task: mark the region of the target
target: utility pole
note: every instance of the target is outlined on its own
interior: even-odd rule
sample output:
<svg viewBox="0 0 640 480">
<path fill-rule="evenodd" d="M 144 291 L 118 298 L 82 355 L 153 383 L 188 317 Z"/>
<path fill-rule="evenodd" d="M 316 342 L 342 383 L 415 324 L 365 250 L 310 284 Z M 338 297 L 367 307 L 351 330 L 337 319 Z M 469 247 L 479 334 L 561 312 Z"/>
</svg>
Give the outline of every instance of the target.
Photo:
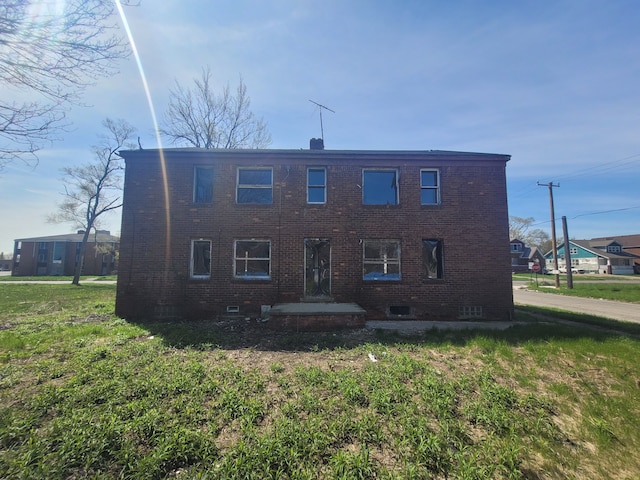
<svg viewBox="0 0 640 480">
<path fill-rule="evenodd" d="M 560 187 L 560 184 L 554 185 L 551 181 L 547 184 L 541 184 L 540 182 L 536 182 L 538 186 L 547 186 L 549 190 L 550 202 L 551 227 L 552 235 L 552 250 L 554 263 L 555 281 L 555 287 L 558 288 L 560 287 L 560 282 L 558 266 L 557 246 L 555 224 L 555 217 L 553 195 L 553 187 Z"/>
<path fill-rule="evenodd" d="M 573 289 L 573 278 L 571 256 L 567 224 L 566 216 L 562 216 L 562 223 L 564 240 L 564 244 L 565 260 L 567 267 L 567 289 Z"/>
</svg>

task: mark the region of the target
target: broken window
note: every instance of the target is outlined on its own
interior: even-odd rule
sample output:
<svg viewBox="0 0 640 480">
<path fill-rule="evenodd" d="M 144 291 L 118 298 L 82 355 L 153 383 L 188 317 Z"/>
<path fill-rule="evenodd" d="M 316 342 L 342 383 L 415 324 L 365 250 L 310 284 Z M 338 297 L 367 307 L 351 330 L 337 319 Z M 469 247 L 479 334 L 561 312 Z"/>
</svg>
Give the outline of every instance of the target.
<svg viewBox="0 0 640 480">
<path fill-rule="evenodd" d="M 307 171 L 307 202 L 311 204 L 322 204 L 326 203 L 326 168 L 309 168 Z"/>
<path fill-rule="evenodd" d="M 438 205 L 440 202 L 439 175 L 439 171 L 434 169 L 423 169 L 420 171 L 421 199 L 421 205 Z"/>
<path fill-rule="evenodd" d="M 196 166 L 194 169 L 194 184 L 193 199 L 194 203 L 211 203 L 213 199 L 213 168 L 211 167 Z"/>
<path fill-rule="evenodd" d="M 440 240 L 430 239 L 425 239 L 423 242 L 423 273 L 426 279 L 439 279 L 443 278 L 442 242 Z"/>
<path fill-rule="evenodd" d="M 237 203 L 242 204 L 273 204 L 273 173 L 271 168 L 239 168 L 237 180 Z"/>
<path fill-rule="evenodd" d="M 208 279 L 211 275 L 211 240 L 193 240 L 191 247 L 191 257 L 190 274 L 191 278 L 202 279 Z"/>
<path fill-rule="evenodd" d="M 267 240 L 236 240 L 234 247 L 234 275 L 236 278 L 249 279 L 270 279 L 270 273 L 271 242 Z"/>
<path fill-rule="evenodd" d="M 399 281 L 401 278 L 400 265 L 400 240 L 363 240 L 363 280 L 384 280 Z"/>
<path fill-rule="evenodd" d="M 382 170 L 365 169 L 363 172 L 363 204 L 368 205 L 396 205 L 399 203 L 398 186 L 398 172 L 396 169 Z"/>
</svg>

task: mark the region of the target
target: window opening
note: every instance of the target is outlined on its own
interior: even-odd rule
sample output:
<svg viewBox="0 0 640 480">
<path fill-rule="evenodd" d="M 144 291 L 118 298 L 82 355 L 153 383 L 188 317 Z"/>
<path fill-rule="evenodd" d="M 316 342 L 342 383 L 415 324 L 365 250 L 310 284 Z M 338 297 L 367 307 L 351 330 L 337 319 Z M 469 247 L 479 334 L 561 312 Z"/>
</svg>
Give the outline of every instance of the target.
<svg viewBox="0 0 640 480">
<path fill-rule="evenodd" d="M 389 313 L 390 315 L 399 316 L 408 316 L 411 314 L 411 310 L 410 306 L 406 305 L 393 305 L 389 307 Z"/>
<path fill-rule="evenodd" d="M 234 277 L 244 279 L 270 279 L 270 268 L 271 246 L 270 241 L 262 240 L 237 240 L 234 247 L 235 252 L 234 271 Z"/>
<path fill-rule="evenodd" d="M 307 171 L 307 202 L 311 204 L 322 204 L 326 203 L 326 168 L 309 168 Z"/>
<path fill-rule="evenodd" d="M 443 274 L 442 241 L 435 239 L 423 239 L 423 271 L 425 278 L 432 279 L 439 279 L 443 278 Z"/>
<path fill-rule="evenodd" d="M 66 246 L 64 242 L 54 242 L 53 251 L 53 256 L 52 263 L 57 264 L 62 264 L 63 262 L 65 247 Z"/>
<path fill-rule="evenodd" d="M 368 205 L 396 205 L 399 203 L 398 184 L 398 172 L 396 169 L 390 170 L 365 170 L 363 172 L 363 204 Z"/>
<path fill-rule="evenodd" d="M 208 279 L 211 275 L 211 241 L 207 240 L 192 240 L 191 263 L 191 278 L 200 279 Z"/>
<path fill-rule="evenodd" d="M 464 319 L 465 318 L 469 319 L 470 318 L 483 318 L 483 310 L 481 306 L 459 306 L 459 317 Z"/>
<path fill-rule="evenodd" d="M 194 169 L 194 186 L 193 199 L 194 203 L 211 203 L 213 200 L 213 167 L 208 167 L 196 166 Z"/>
<path fill-rule="evenodd" d="M 273 204 L 273 173 L 271 168 L 239 168 L 237 182 L 237 204 Z"/>
<path fill-rule="evenodd" d="M 396 240 L 363 240 L 363 280 L 386 280 L 397 281 L 401 280 L 400 263 L 400 241 Z"/>
<path fill-rule="evenodd" d="M 440 203 L 439 170 L 427 169 L 420 170 L 421 200 L 421 205 L 436 205 Z"/>
</svg>

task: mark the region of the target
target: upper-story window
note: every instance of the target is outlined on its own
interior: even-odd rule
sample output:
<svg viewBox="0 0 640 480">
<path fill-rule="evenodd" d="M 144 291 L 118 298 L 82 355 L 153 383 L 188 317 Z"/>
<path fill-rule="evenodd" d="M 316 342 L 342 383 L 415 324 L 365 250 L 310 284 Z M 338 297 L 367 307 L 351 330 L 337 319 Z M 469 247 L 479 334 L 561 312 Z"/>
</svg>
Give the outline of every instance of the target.
<svg viewBox="0 0 640 480">
<path fill-rule="evenodd" d="M 436 205 L 440 204 L 440 192 L 439 171 L 436 169 L 422 169 L 420 172 L 421 200 L 421 205 Z"/>
<path fill-rule="evenodd" d="M 325 168 L 314 167 L 307 169 L 307 203 L 314 204 L 326 204 L 326 197 L 327 177 Z"/>
<path fill-rule="evenodd" d="M 273 204 L 273 172 L 272 168 L 239 168 L 237 179 L 237 204 Z"/>
<path fill-rule="evenodd" d="M 514 252 L 521 252 L 522 250 L 522 244 L 518 243 L 512 243 L 511 246 L 511 251 Z"/>
<path fill-rule="evenodd" d="M 54 242 L 53 253 L 52 263 L 57 264 L 61 264 L 63 261 L 65 251 L 66 243 L 64 242 Z"/>
<path fill-rule="evenodd" d="M 399 174 L 397 169 L 363 169 L 363 204 L 368 205 L 395 205 L 399 204 L 399 191 L 398 180 Z"/>
<path fill-rule="evenodd" d="M 578 253 L 578 248 L 576 247 L 570 247 L 569 249 L 570 255 L 577 255 Z"/>
<path fill-rule="evenodd" d="M 607 252 L 610 253 L 620 253 L 621 251 L 621 247 L 618 245 L 611 245 L 607 246 Z"/>
<path fill-rule="evenodd" d="M 211 203 L 213 200 L 213 167 L 196 166 L 194 169 L 194 177 L 193 200 L 194 203 Z"/>
</svg>

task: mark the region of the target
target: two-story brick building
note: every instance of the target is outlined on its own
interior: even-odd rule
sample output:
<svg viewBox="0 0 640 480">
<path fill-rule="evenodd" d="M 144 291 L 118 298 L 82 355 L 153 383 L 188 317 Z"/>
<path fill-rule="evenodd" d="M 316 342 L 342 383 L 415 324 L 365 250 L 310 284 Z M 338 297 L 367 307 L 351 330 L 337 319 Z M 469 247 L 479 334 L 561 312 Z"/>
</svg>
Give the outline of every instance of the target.
<svg viewBox="0 0 640 480">
<path fill-rule="evenodd" d="M 505 170 L 509 155 L 439 151 L 383 151 L 267 150 L 143 149 L 120 152 L 126 165 L 116 313 L 124 317 L 159 317 L 210 318 L 232 313 L 256 317 L 280 304 L 316 302 L 326 304 L 355 303 L 366 310 L 366 318 L 445 319 L 510 319 L 513 310 Z"/>
<path fill-rule="evenodd" d="M 81 244 L 84 234 L 83 230 L 76 233 L 49 236 L 15 239 L 12 272 L 12 276 L 44 276 L 73 275 L 78 261 Z M 116 272 L 117 264 L 117 255 L 119 247 L 119 238 L 110 234 L 107 230 L 99 230 L 90 235 L 88 240 L 83 263 L 82 275 L 110 275 Z"/>
</svg>

